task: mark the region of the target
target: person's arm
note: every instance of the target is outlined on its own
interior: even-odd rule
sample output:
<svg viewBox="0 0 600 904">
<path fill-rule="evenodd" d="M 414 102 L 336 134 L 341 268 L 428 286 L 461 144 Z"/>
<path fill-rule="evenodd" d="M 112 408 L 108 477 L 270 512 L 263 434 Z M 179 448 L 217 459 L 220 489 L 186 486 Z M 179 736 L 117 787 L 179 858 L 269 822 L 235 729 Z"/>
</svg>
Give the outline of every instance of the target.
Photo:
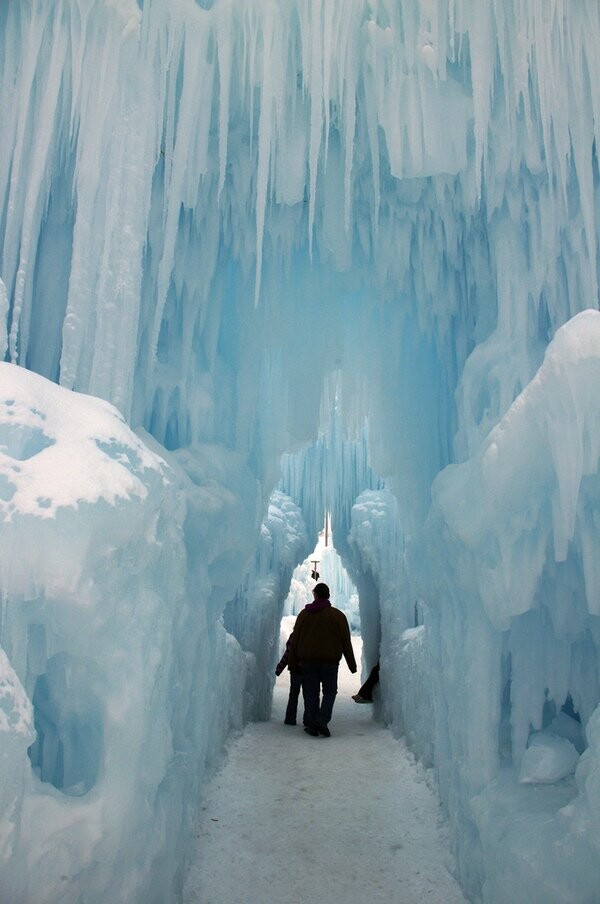
<svg viewBox="0 0 600 904">
<path fill-rule="evenodd" d="M 342 635 L 342 650 L 349 669 L 353 674 L 357 672 L 357 667 L 352 646 L 350 629 L 345 615 L 341 612 L 342 618 L 340 621 L 340 627 Z"/>
<path fill-rule="evenodd" d="M 291 634 L 287 641 L 285 650 L 280 660 L 275 669 L 276 676 L 279 676 L 281 674 L 288 664 L 289 652 L 290 644 L 292 635 Z"/>
<path fill-rule="evenodd" d="M 297 617 L 293 632 L 290 636 L 287 647 L 288 659 L 287 664 L 290 671 L 298 668 L 299 664 L 298 659 L 298 640 L 303 618 L 303 611 Z"/>
</svg>

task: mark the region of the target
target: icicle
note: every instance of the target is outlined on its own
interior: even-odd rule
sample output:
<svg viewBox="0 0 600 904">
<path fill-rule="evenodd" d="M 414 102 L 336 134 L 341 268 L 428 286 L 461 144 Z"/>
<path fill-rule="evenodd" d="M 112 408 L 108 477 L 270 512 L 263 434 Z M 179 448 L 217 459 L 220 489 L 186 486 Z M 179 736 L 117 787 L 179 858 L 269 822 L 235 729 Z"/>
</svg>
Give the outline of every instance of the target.
<svg viewBox="0 0 600 904">
<path fill-rule="evenodd" d="M 52 45 L 52 53 L 40 105 L 40 114 L 36 121 L 34 146 L 28 168 L 27 189 L 24 201 L 24 212 L 19 253 L 19 263 L 14 287 L 11 330 L 9 337 L 10 358 L 14 362 L 25 359 L 29 336 L 28 323 L 33 283 L 34 260 L 30 255 L 35 254 L 41 222 L 49 192 L 49 160 L 55 135 L 58 101 L 67 51 L 66 35 L 60 26 L 61 8 L 59 3 Z M 18 352 L 17 343 L 23 317 L 26 326 L 21 333 L 20 342 L 22 354 Z"/>
<path fill-rule="evenodd" d="M 322 0 L 311 0 L 311 20 L 309 58 L 311 114 L 310 119 L 309 164 L 309 218 L 308 223 L 309 255 L 312 256 L 313 235 L 316 203 L 316 188 L 323 127 L 323 108 L 324 104 L 322 70 L 322 17 L 323 13 Z"/>
<path fill-rule="evenodd" d="M 157 349 L 161 323 L 172 273 L 181 209 L 184 197 L 189 154 L 193 148 L 192 137 L 197 136 L 196 127 L 197 120 L 196 107 L 206 79 L 207 65 L 214 66 L 214 62 L 207 64 L 206 57 L 210 29 L 203 23 L 196 22 L 196 28 L 188 27 L 182 52 L 183 58 L 182 92 L 180 101 L 173 157 L 171 179 L 167 188 L 163 250 L 158 272 L 156 296 L 157 300 L 152 331 L 151 347 L 155 356 Z M 204 120 L 205 127 L 210 123 Z"/>
<path fill-rule="evenodd" d="M 8 340 L 7 325 L 9 305 L 8 302 L 8 296 L 5 284 L 0 277 L 0 361 L 4 361 L 8 347 Z"/>
<path fill-rule="evenodd" d="M 263 245 L 266 202 L 268 188 L 273 120 L 273 107 L 274 81 L 279 73 L 273 72 L 274 24 L 273 15 L 266 14 L 263 26 L 263 47 L 261 89 L 261 100 L 258 135 L 258 160 L 256 182 L 256 267 L 254 302 L 255 308 L 258 304 L 262 272 Z"/>
<path fill-rule="evenodd" d="M 216 21 L 215 39 L 217 43 L 219 70 L 219 173 L 218 196 L 220 199 L 225 181 L 227 161 L 227 149 L 229 125 L 229 104 L 232 58 L 232 48 L 233 26 L 230 7 L 221 5 L 217 9 L 219 14 Z M 206 103 L 204 106 L 209 108 L 210 104 Z"/>
<path fill-rule="evenodd" d="M 374 234 L 377 238 L 379 224 L 380 194 L 381 190 L 380 178 L 379 141 L 378 135 L 377 112 L 375 104 L 367 104 L 366 117 L 371 158 L 374 201 L 372 219 Z M 370 54 L 367 58 L 369 68 L 365 76 L 366 88 L 369 94 L 376 94 L 375 88 L 379 80 L 378 66 L 379 66 L 377 50 L 375 45 L 374 34 L 377 27 L 374 21 L 370 20 L 367 26 L 369 38 L 369 48 Z"/>
<path fill-rule="evenodd" d="M 478 7 L 469 28 L 474 113 L 475 117 L 475 178 L 478 199 L 481 195 L 482 180 L 484 173 L 487 144 L 487 134 L 491 111 L 495 54 L 492 31 L 492 19 L 491 4 L 484 4 Z"/>
<path fill-rule="evenodd" d="M 323 4 L 323 40 L 322 49 L 323 71 L 323 99 L 324 133 L 325 140 L 324 149 L 324 167 L 327 163 L 329 142 L 329 136 L 331 124 L 331 79 L 332 59 L 338 48 L 334 46 L 334 18 L 337 5 L 333 2 Z"/>
<path fill-rule="evenodd" d="M 9 289 L 17 294 L 17 308 L 13 317 L 15 321 L 9 337 L 10 354 L 13 361 L 17 361 L 17 338 L 20 314 L 25 289 L 27 257 L 23 257 L 27 252 L 31 236 L 25 235 L 25 248 L 20 247 L 23 235 L 23 220 L 27 217 L 29 221 L 29 230 L 33 228 L 34 211 L 25 210 L 25 194 L 31 203 L 37 201 L 36 182 L 39 191 L 43 177 L 43 135 L 37 144 L 38 152 L 37 164 L 33 174 L 34 185 L 30 187 L 26 175 L 31 163 L 30 159 L 33 122 L 37 112 L 31 108 L 35 98 L 33 87 L 36 75 L 36 66 L 40 60 L 42 39 L 48 24 L 39 19 L 30 19 L 24 34 L 26 45 L 20 64 L 19 92 L 13 101 L 14 148 L 10 162 L 6 160 L 7 191 L 6 206 L 7 210 L 3 252 L 3 277 L 7 281 Z M 48 111 L 44 111 L 46 125 L 48 129 Z"/>
<path fill-rule="evenodd" d="M 72 253 L 68 295 L 63 323 L 60 374 L 61 385 L 71 388 L 86 385 L 94 349 L 94 303 L 96 299 L 96 281 L 102 262 L 108 263 L 104 247 L 105 191 L 107 147 L 112 142 L 114 105 L 118 103 L 121 45 L 109 29 L 109 35 L 101 46 L 93 46 L 84 57 L 85 69 L 82 75 L 82 89 L 76 121 L 78 137 L 74 192 L 77 200 L 77 213 L 73 233 Z M 111 22 L 114 27 L 121 23 Z"/>
<path fill-rule="evenodd" d="M 361 48 L 358 41 L 360 5 L 354 3 L 350 11 L 340 6 L 340 20 L 336 25 L 342 33 L 342 40 L 339 46 L 338 79 L 338 94 L 340 106 L 340 130 L 342 137 L 344 156 L 344 227 L 348 234 L 351 230 L 352 194 L 352 175 L 356 134 L 357 79 Z"/>
<path fill-rule="evenodd" d="M 128 416 L 131 401 L 134 365 L 129 351 L 137 336 L 142 274 L 142 261 L 147 225 L 150 177 L 154 154 L 152 130 L 147 130 L 149 118 L 139 92 L 134 90 L 115 131 L 110 164 L 110 175 L 106 189 L 105 254 L 106 263 L 102 268 L 97 287 L 97 295 L 94 350 L 89 378 L 89 391 L 110 400 Z"/>
</svg>

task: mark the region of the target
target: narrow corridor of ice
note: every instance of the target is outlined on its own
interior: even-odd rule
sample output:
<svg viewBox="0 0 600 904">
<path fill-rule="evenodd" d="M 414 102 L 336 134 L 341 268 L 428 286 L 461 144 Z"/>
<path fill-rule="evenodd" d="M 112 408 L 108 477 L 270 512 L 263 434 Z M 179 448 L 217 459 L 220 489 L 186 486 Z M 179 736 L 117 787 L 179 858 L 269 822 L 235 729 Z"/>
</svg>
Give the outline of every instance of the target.
<svg viewBox="0 0 600 904">
<path fill-rule="evenodd" d="M 184 904 L 327 904 L 422 904 L 455 904 L 466 900 L 449 871 L 453 867 L 438 803 L 425 771 L 414 761 L 404 745 L 372 719 L 372 707 L 356 705 L 350 698 L 360 685 L 342 661 L 330 739 L 308 737 L 301 728 L 282 724 L 289 684 L 287 669 L 277 681 L 271 722 L 250 724 L 230 749 L 226 765 L 207 787 L 197 829 L 197 848 L 184 890 Z M 360 640 L 354 639 L 356 657 L 360 661 Z"/>
</svg>

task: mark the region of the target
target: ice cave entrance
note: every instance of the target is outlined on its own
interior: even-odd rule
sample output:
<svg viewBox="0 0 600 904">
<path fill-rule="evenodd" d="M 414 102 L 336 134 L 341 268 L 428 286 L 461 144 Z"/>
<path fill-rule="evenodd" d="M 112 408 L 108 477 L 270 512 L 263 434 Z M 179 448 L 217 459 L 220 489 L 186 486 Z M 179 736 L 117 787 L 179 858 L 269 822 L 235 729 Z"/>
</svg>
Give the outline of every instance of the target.
<svg viewBox="0 0 600 904">
<path fill-rule="evenodd" d="M 292 630 L 296 617 L 306 604 L 313 602 L 312 590 L 317 582 L 325 582 L 330 588 L 332 604 L 345 613 L 353 635 L 361 635 L 358 590 L 350 578 L 334 545 L 330 514 L 326 512 L 324 528 L 319 532 L 317 543 L 312 553 L 296 567 L 293 573 L 288 594 L 285 600 L 281 622 L 281 639 L 283 648 Z"/>
</svg>

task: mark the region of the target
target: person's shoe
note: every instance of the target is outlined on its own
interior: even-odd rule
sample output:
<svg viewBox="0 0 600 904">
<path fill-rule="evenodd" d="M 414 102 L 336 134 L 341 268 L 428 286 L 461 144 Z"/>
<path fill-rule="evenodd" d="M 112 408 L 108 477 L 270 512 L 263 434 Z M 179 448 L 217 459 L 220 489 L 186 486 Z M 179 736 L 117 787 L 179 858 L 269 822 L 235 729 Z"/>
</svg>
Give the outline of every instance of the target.
<svg viewBox="0 0 600 904">
<path fill-rule="evenodd" d="M 314 727 L 316 727 L 318 734 L 324 737 L 330 737 L 330 731 L 326 725 L 322 724 L 318 724 Z"/>
<path fill-rule="evenodd" d="M 307 725 L 304 727 L 304 731 L 308 734 L 314 737 L 318 737 L 319 733 L 318 729 L 315 726 Z"/>
<path fill-rule="evenodd" d="M 365 698 L 360 695 L 361 694 L 357 694 L 352 696 L 352 699 L 357 703 L 361 704 L 365 704 L 372 703 L 372 699 Z"/>
<path fill-rule="evenodd" d="M 297 724 L 295 720 L 294 721 L 285 719 L 284 722 L 285 725 L 297 726 L 295 725 Z"/>
</svg>

